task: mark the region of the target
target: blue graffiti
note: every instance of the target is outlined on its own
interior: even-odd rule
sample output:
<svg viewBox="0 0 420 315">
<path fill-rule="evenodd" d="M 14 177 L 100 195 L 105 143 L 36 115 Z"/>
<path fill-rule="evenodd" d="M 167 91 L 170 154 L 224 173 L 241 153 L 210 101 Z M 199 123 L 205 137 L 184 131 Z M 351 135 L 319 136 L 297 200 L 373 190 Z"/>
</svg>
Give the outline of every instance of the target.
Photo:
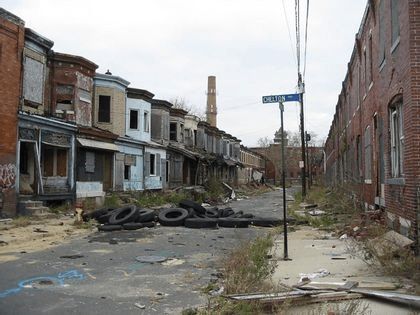
<svg viewBox="0 0 420 315">
<path fill-rule="evenodd" d="M 65 280 L 71 279 L 84 280 L 85 276 L 77 270 L 71 270 L 59 273 L 57 276 L 41 276 L 23 280 L 19 282 L 17 287 L 0 292 L 0 298 L 19 293 L 23 289 L 31 285 L 36 282 L 46 281 L 54 283 L 55 285 L 62 286 L 65 284 Z"/>
</svg>

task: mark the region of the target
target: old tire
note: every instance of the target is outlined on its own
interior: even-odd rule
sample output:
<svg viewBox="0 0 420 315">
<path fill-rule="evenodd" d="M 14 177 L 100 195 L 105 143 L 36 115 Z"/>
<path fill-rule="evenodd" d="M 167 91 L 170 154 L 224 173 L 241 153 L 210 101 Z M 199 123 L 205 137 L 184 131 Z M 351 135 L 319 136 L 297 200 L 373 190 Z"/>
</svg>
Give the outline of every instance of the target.
<svg viewBox="0 0 420 315">
<path fill-rule="evenodd" d="M 194 209 L 195 212 L 199 214 L 205 214 L 206 210 L 204 207 L 197 203 L 193 201 L 189 200 L 183 200 L 179 202 L 179 206 L 182 208 L 187 209 L 191 208 Z"/>
<path fill-rule="evenodd" d="M 122 230 L 122 225 L 102 225 L 98 227 L 98 230 L 101 231 L 115 231 Z"/>
<path fill-rule="evenodd" d="M 211 218 L 218 218 L 219 216 L 219 212 L 217 208 L 208 208 L 205 213 L 206 217 Z"/>
<path fill-rule="evenodd" d="M 99 223 L 104 224 L 109 223 L 109 218 L 111 217 L 115 210 L 115 208 L 108 208 L 108 212 L 106 214 L 102 215 L 101 216 L 96 218 L 96 219 Z"/>
<path fill-rule="evenodd" d="M 234 228 L 246 228 L 248 227 L 250 222 L 249 221 L 248 219 L 236 218 L 232 218 L 228 217 L 230 218 L 220 218 L 218 219 L 218 223 L 219 227 Z"/>
<path fill-rule="evenodd" d="M 234 210 L 232 208 L 228 207 L 227 208 L 221 209 L 219 209 L 219 218 L 222 218 L 229 217 L 235 214 Z"/>
<path fill-rule="evenodd" d="M 91 212 L 83 214 L 82 217 L 84 221 L 87 221 L 91 219 L 96 219 L 102 216 L 107 214 L 115 209 L 116 208 L 110 207 L 106 207 L 98 209 L 97 209 Z"/>
<path fill-rule="evenodd" d="M 185 227 L 190 228 L 217 228 L 217 219 L 209 218 L 187 218 L 185 221 Z"/>
<path fill-rule="evenodd" d="M 124 231 L 125 230 L 136 230 L 144 227 L 143 223 L 130 222 L 128 223 L 123 224 Z"/>
<path fill-rule="evenodd" d="M 150 209 L 138 209 L 138 216 L 136 220 L 136 222 L 145 222 L 154 221 L 155 219 L 155 211 Z"/>
<path fill-rule="evenodd" d="M 266 227 L 272 227 L 281 225 L 283 222 L 284 221 L 278 218 L 268 218 L 256 217 L 252 219 L 251 220 L 251 224 L 255 226 Z"/>
<path fill-rule="evenodd" d="M 158 218 L 161 225 L 166 226 L 180 226 L 184 225 L 185 218 L 186 219 L 189 215 L 189 211 L 183 208 L 167 208 L 169 209 L 164 209 L 159 212 Z"/>
<path fill-rule="evenodd" d="M 138 214 L 138 209 L 133 205 L 121 208 L 115 210 L 109 219 L 109 223 L 112 225 L 119 225 L 130 222 L 134 222 L 137 218 Z"/>
<path fill-rule="evenodd" d="M 150 221 L 148 222 L 142 222 L 143 227 L 152 228 L 156 226 L 156 223 L 154 221 Z"/>
</svg>

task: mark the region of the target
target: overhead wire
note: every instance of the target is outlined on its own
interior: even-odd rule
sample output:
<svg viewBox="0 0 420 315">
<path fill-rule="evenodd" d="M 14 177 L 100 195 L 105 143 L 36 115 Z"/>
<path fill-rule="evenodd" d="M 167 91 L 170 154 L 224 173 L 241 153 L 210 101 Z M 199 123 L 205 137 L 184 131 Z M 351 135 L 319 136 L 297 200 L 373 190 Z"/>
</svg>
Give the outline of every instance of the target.
<svg viewBox="0 0 420 315">
<path fill-rule="evenodd" d="M 294 62 L 295 60 L 296 67 L 297 65 L 296 61 L 297 62 L 296 58 L 297 58 L 295 53 L 295 49 L 293 47 L 293 43 L 294 45 L 292 38 L 289 23 L 287 15 L 287 13 L 285 5 L 284 0 L 282 0 L 283 10 L 284 15 L 288 32 L 289 37 L 289 41 L 293 57 Z"/>
<path fill-rule="evenodd" d="M 306 70 L 307 45 L 308 33 L 308 27 L 309 9 L 309 0 L 307 0 L 306 8 L 306 12 L 305 29 L 305 38 L 304 55 L 303 73 L 303 82 L 304 82 Z"/>
</svg>

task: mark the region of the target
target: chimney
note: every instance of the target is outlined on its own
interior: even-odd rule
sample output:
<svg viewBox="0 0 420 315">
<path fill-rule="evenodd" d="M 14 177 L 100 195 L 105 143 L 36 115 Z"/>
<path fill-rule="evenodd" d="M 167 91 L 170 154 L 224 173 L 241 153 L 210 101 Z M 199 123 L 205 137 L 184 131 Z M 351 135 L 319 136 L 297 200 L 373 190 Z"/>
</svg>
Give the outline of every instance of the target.
<svg viewBox="0 0 420 315">
<path fill-rule="evenodd" d="M 216 77 L 214 76 L 209 76 L 208 79 L 207 101 L 207 106 L 206 115 L 207 121 L 211 126 L 216 127 L 217 127 L 217 116 L 216 95 Z"/>
</svg>

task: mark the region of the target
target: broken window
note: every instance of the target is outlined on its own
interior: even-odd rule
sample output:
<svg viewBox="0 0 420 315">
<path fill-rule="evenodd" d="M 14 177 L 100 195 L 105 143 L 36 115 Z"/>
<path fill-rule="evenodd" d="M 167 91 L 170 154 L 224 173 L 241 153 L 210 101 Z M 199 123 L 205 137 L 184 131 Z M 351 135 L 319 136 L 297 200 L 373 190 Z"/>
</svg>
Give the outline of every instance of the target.
<svg viewBox="0 0 420 315">
<path fill-rule="evenodd" d="M 124 165 L 124 179 L 126 180 L 130 180 L 130 177 L 131 173 L 130 175 L 131 166 L 129 165 Z"/>
<path fill-rule="evenodd" d="M 385 1 L 381 0 L 379 6 L 379 56 L 378 60 L 379 62 L 379 66 L 380 68 L 383 64 L 385 60 L 385 37 L 386 31 L 385 26 L 386 28 L 385 21 Z"/>
<path fill-rule="evenodd" d="M 151 175 L 156 175 L 156 163 L 155 154 L 150 154 L 150 158 L 149 173 Z"/>
<path fill-rule="evenodd" d="M 150 130 L 149 118 L 149 114 L 146 110 L 143 115 L 143 120 L 144 132 L 147 132 L 147 134 Z"/>
<path fill-rule="evenodd" d="M 392 29 L 391 38 L 391 42 L 393 46 L 394 47 L 398 42 L 400 34 L 399 17 L 398 6 L 399 0 L 391 0 L 391 25 Z"/>
<path fill-rule="evenodd" d="M 402 101 L 398 101 L 391 106 L 389 111 L 390 119 L 390 127 L 391 151 L 391 173 L 392 177 L 399 177 L 403 175 L 403 165 L 404 143 L 403 124 L 402 105 Z"/>
<path fill-rule="evenodd" d="M 130 110 L 130 129 L 138 129 L 138 110 Z"/>
<path fill-rule="evenodd" d="M 170 140 L 173 141 L 177 141 L 177 124 L 175 123 L 170 123 Z"/>
<path fill-rule="evenodd" d="M 111 97 L 109 96 L 103 95 L 99 95 L 99 99 L 98 116 L 98 122 L 104 122 L 108 123 L 111 121 L 110 116 L 110 111 Z"/>
<path fill-rule="evenodd" d="M 45 65 L 41 62 L 25 55 L 24 60 L 23 88 L 23 94 L 25 101 L 28 101 L 32 103 L 41 104 L 43 103 L 44 81 L 44 69 Z"/>
<path fill-rule="evenodd" d="M 94 173 L 95 171 L 95 153 L 93 152 L 86 152 L 85 165 L 85 171 L 88 173 Z"/>
<path fill-rule="evenodd" d="M 57 97 L 56 106 L 56 112 L 57 114 L 61 114 L 68 111 L 73 111 L 74 109 L 73 101 L 74 87 L 71 85 L 67 85 L 57 84 L 56 89 L 56 99 Z"/>
<path fill-rule="evenodd" d="M 365 130 L 364 138 L 365 158 L 365 180 L 371 180 L 372 162 L 372 152 L 371 133 L 370 126 L 367 126 Z"/>
</svg>

